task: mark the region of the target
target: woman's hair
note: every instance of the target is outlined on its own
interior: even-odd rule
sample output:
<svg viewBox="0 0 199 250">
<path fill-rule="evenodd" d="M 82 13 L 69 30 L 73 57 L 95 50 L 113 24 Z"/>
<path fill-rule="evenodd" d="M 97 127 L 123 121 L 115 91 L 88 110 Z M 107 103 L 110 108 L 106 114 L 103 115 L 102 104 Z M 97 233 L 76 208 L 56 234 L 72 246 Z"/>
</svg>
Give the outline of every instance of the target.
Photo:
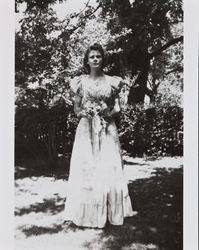
<svg viewBox="0 0 199 250">
<path fill-rule="evenodd" d="M 102 57 L 102 68 L 103 70 L 105 59 L 105 54 L 103 49 L 101 45 L 97 43 L 95 43 L 89 47 L 86 51 L 84 56 L 83 65 L 85 69 L 89 74 L 90 70 L 90 66 L 88 64 L 88 57 L 90 52 L 94 50 L 99 51 Z"/>
</svg>

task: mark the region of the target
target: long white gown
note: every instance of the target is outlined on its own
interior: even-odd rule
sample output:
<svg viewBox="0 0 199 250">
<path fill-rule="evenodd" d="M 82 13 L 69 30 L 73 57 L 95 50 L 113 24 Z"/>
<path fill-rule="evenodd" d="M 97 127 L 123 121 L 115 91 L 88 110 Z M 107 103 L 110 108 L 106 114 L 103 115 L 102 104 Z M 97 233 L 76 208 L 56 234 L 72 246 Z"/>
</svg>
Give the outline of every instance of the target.
<svg viewBox="0 0 199 250">
<path fill-rule="evenodd" d="M 125 217 L 133 215 L 131 203 L 126 182 L 123 173 L 123 167 L 120 148 L 119 138 L 114 120 L 110 121 L 106 126 L 101 125 L 99 117 L 97 115 L 94 119 L 81 118 L 76 131 L 75 139 L 71 158 L 69 180 L 68 179 L 67 196 L 65 206 L 65 220 L 73 221 L 78 226 L 101 228 L 105 227 L 107 220 L 114 225 L 122 225 Z M 98 86 L 91 83 L 85 74 L 80 77 L 76 77 L 72 82 L 71 88 L 77 93 L 81 93 L 82 97 L 82 108 L 89 104 L 92 98 L 92 105 L 94 100 L 103 101 L 111 105 L 121 85 L 121 78 L 117 77 L 112 77 L 105 75 L 105 80 Z"/>
</svg>

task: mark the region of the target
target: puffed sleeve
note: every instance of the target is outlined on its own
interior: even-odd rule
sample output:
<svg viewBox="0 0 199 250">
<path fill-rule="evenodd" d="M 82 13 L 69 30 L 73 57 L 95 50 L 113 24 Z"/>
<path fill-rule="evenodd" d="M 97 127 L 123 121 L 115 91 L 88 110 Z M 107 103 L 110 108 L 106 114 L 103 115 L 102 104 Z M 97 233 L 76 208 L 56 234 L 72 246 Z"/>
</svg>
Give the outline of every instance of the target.
<svg viewBox="0 0 199 250">
<path fill-rule="evenodd" d="M 78 77 L 74 77 L 70 82 L 71 95 L 74 96 L 81 96 L 82 98 L 83 94 L 82 81 L 81 76 L 76 76 Z"/>
<path fill-rule="evenodd" d="M 119 95 L 119 94 L 121 90 L 124 86 L 125 84 L 124 80 L 120 77 L 116 76 L 113 76 L 112 79 L 111 88 L 112 86 L 112 94 L 115 96 Z"/>
<path fill-rule="evenodd" d="M 112 88 L 112 97 L 115 98 L 119 98 L 120 105 L 122 109 L 125 109 L 127 104 L 128 98 L 128 90 L 129 86 L 128 82 L 123 79 L 123 78 L 116 76 L 114 76 L 112 82 L 111 86 Z"/>
</svg>

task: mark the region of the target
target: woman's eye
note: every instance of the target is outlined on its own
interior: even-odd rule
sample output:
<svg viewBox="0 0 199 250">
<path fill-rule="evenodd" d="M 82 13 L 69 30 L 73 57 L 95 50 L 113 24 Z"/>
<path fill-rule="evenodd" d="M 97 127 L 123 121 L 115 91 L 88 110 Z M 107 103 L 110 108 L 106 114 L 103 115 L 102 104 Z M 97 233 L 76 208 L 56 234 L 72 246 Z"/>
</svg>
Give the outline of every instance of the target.
<svg viewBox="0 0 199 250">
<path fill-rule="evenodd" d="M 91 59 L 96 58 L 98 59 L 101 58 L 101 55 L 96 55 L 98 56 L 92 56 L 88 57 Z"/>
</svg>

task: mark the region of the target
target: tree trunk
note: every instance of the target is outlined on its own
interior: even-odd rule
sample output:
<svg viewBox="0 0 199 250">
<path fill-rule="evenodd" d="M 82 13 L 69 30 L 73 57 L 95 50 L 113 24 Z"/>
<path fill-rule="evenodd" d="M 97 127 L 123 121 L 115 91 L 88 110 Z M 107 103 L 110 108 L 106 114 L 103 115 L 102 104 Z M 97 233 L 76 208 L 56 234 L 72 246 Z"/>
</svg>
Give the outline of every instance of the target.
<svg viewBox="0 0 199 250">
<path fill-rule="evenodd" d="M 53 167 L 57 168 L 58 166 L 58 158 L 56 146 L 55 140 L 56 136 L 56 121 L 52 121 L 49 125 L 48 130 L 48 143 L 47 147 L 48 157 L 50 165 L 50 167 L 55 168 Z"/>
<path fill-rule="evenodd" d="M 128 104 L 135 104 L 139 103 L 143 104 L 145 95 L 147 92 L 147 83 L 149 70 L 150 64 L 150 60 L 147 55 L 146 55 L 141 71 L 136 81 L 136 83 L 137 87 L 132 86 L 130 90 L 128 100 Z"/>
</svg>

